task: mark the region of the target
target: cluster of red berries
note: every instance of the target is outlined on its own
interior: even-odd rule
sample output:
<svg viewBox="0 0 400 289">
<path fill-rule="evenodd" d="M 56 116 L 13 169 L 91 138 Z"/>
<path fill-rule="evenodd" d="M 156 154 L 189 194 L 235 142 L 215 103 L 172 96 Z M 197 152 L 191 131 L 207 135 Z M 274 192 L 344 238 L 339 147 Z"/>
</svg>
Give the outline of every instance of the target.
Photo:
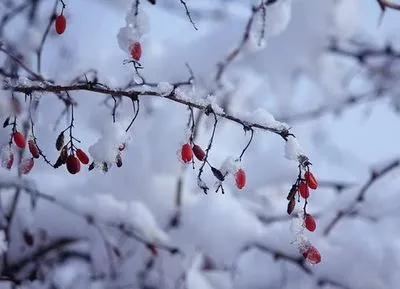
<svg viewBox="0 0 400 289">
<path fill-rule="evenodd" d="M 287 208 L 287 213 L 290 214 L 292 213 L 295 207 L 296 203 L 296 196 L 303 198 L 306 202 L 303 209 L 304 210 L 303 223 L 304 227 L 311 232 L 314 232 L 316 229 L 316 223 L 314 218 L 311 214 L 307 213 L 306 209 L 307 201 L 310 195 L 310 189 L 316 190 L 318 186 L 318 182 L 312 173 L 307 169 L 302 179 L 300 175 L 298 179 L 289 192 L 287 199 L 289 202 Z M 317 249 L 310 245 L 307 249 L 302 252 L 304 256 L 310 263 L 315 264 L 319 263 L 321 260 L 321 256 Z"/>
<path fill-rule="evenodd" d="M 28 148 L 31 153 L 32 157 L 30 158 L 26 158 L 22 160 L 20 165 L 19 170 L 21 174 L 28 174 L 34 166 L 34 158 L 39 158 L 40 153 L 38 148 L 34 140 L 30 139 L 28 142 Z M 16 147 L 21 149 L 25 148 L 27 143 L 23 134 L 19 131 L 15 131 L 11 136 L 12 139 Z M 6 169 L 11 169 L 13 165 L 14 161 L 14 154 L 11 150 L 7 155 L 3 155 L 4 159 L 1 161 Z"/>
<path fill-rule="evenodd" d="M 206 156 L 205 152 L 204 151 L 199 145 L 195 144 L 192 146 L 188 143 L 186 143 L 182 145 L 181 152 L 181 160 L 185 163 L 189 163 L 194 161 L 193 159 L 193 155 L 200 161 L 204 161 Z M 235 182 L 236 186 L 238 189 L 242 189 L 245 187 L 246 183 L 246 175 L 243 169 L 239 168 L 234 175 L 235 177 Z M 223 181 L 225 177 L 220 171 L 213 167 L 211 167 L 212 172 L 216 176 L 218 180 Z"/>
<path fill-rule="evenodd" d="M 55 169 L 65 164 L 68 172 L 71 174 L 76 174 L 80 171 L 81 167 L 81 163 L 85 165 L 89 164 L 89 158 L 85 152 L 82 149 L 74 147 L 71 142 L 70 151 L 68 155 L 68 144 L 64 145 L 64 132 L 61 132 L 56 141 L 56 149 L 61 152 L 54 166 Z"/>
</svg>

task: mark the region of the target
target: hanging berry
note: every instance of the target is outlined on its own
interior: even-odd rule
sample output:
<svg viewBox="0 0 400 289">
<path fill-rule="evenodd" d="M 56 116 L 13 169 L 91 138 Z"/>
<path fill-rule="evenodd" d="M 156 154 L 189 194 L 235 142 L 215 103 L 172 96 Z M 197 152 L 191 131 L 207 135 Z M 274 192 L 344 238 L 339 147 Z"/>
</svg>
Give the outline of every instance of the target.
<svg viewBox="0 0 400 289">
<path fill-rule="evenodd" d="M 27 244 L 29 246 L 33 246 L 34 244 L 34 237 L 32 233 L 27 230 L 24 230 L 23 235 L 23 239 L 26 245 Z"/>
<path fill-rule="evenodd" d="M 66 166 L 69 173 L 74 174 L 78 173 L 80 170 L 80 161 L 73 155 L 69 155 L 66 160 Z"/>
<path fill-rule="evenodd" d="M 136 42 L 132 44 L 130 48 L 130 52 L 131 56 L 135 61 L 139 61 L 141 57 L 142 52 L 141 45 L 139 42 Z"/>
<path fill-rule="evenodd" d="M 76 151 L 76 155 L 79 160 L 82 164 L 86 164 L 85 165 L 89 163 L 89 158 L 85 152 L 81 149 L 77 149 Z"/>
<path fill-rule="evenodd" d="M 63 34 L 66 28 L 66 20 L 65 16 L 61 14 L 61 15 L 56 16 L 55 24 L 55 28 L 56 32 L 60 35 Z"/>
<path fill-rule="evenodd" d="M 61 132 L 58 136 L 56 140 L 56 148 L 59 152 L 61 150 L 64 144 L 64 132 Z"/>
<path fill-rule="evenodd" d="M 181 149 L 181 156 L 182 160 L 184 163 L 188 163 L 188 162 L 192 161 L 193 156 L 193 152 L 191 147 L 189 143 L 187 143 L 183 145 Z"/>
<path fill-rule="evenodd" d="M 33 139 L 32 139 L 28 141 L 28 147 L 31 154 L 33 158 L 39 158 L 40 156 L 39 150 Z"/>
<path fill-rule="evenodd" d="M 296 198 L 294 198 L 290 199 L 290 200 L 287 207 L 287 213 L 290 215 L 293 211 L 295 207 L 296 202 L 295 199 Z"/>
<path fill-rule="evenodd" d="M 304 175 L 304 177 L 309 188 L 313 189 L 313 190 L 317 189 L 318 185 L 318 183 L 315 178 L 313 174 L 311 172 L 307 171 L 306 171 Z"/>
<path fill-rule="evenodd" d="M 16 146 L 20 148 L 24 148 L 26 144 L 25 138 L 23 134 L 17 131 L 13 134 L 13 138 L 15 145 L 16 143 Z"/>
<path fill-rule="evenodd" d="M 193 147 L 193 152 L 195 156 L 199 161 L 203 161 L 205 157 L 205 153 L 201 147 L 195 144 Z"/>
<path fill-rule="evenodd" d="M 12 168 L 13 163 L 14 159 L 14 154 L 10 151 L 12 150 L 4 150 L 2 153 L 1 166 L 9 170 Z"/>
<path fill-rule="evenodd" d="M 313 246 L 310 246 L 307 250 L 307 251 L 303 253 L 303 255 L 307 260 L 309 263 L 313 264 L 317 264 L 321 262 L 321 255 L 319 251 Z"/>
<path fill-rule="evenodd" d="M 235 178 L 236 186 L 238 189 L 242 189 L 245 186 L 246 182 L 246 175 L 243 169 L 240 168 L 235 174 Z"/>
<path fill-rule="evenodd" d="M 116 163 L 117 167 L 122 167 L 123 163 L 122 162 L 122 158 L 120 154 L 117 154 L 116 159 Z"/>
<path fill-rule="evenodd" d="M 312 232 L 315 231 L 316 227 L 316 223 L 315 220 L 312 215 L 308 214 L 305 214 L 304 217 L 304 225 L 306 229 Z"/>
<path fill-rule="evenodd" d="M 34 165 L 34 160 L 33 158 L 30 158 L 22 160 L 19 169 L 21 174 L 28 174 L 30 172 Z"/>
<path fill-rule="evenodd" d="M 300 181 L 299 185 L 298 186 L 298 190 L 300 194 L 300 196 L 304 198 L 305 199 L 307 199 L 309 196 L 309 190 L 306 183 L 304 181 Z"/>
</svg>

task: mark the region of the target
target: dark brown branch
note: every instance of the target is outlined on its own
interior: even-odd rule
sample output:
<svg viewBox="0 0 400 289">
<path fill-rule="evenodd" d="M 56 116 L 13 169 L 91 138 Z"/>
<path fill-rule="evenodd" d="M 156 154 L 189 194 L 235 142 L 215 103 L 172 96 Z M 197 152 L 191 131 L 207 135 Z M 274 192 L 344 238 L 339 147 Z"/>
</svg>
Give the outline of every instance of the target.
<svg viewBox="0 0 400 289">
<path fill-rule="evenodd" d="M 206 109 L 207 105 L 203 105 L 186 99 L 183 99 L 176 95 L 174 90 L 168 95 L 161 95 L 159 92 L 151 90 L 144 91 L 136 90 L 123 90 L 107 88 L 107 87 L 91 83 L 71 85 L 58 85 L 47 83 L 43 83 L 40 85 L 32 84 L 34 85 L 27 86 L 20 84 L 6 83 L 4 85 L 4 89 L 12 90 L 16 92 L 20 92 L 26 94 L 30 94 L 34 92 L 51 92 L 56 93 L 74 91 L 88 91 L 102 94 L 127 97 L 131 99 L 135 100 L 140 96 L 156 96 L 168 99 L 175 102 L 188 106 L 202 110 Z M 287 129 L 278 129 L 273 127 L 269 127 L 258 123 L 249 123 L 237 117 L 221 112 L 216 112 L 216 115 L 220 117 L 251 128 L 256 128 L 274 133 L 279 135 L 286 140 L 290 133 Z"/>
<path fill-rule="evenodd" d="M 395 159 L 388 164 L 380 170 L 374 170 L 371 172 L 369 180 L 361 187 L 355 199 L 348 205 L 346 209 L 340 210 L 332 221 L 325 228 L 323 233 L 325 236 L 329 234 L 337 223 L 345 216 L 349 216 L 357 204 L 363 201 L 366 193 L 371 186 L 377 181 L 388 173 L 400 166 L 400 159 Z"/>
<path fill-rule="evenodd" d="M 400 4 L 394 3 L 390 0 L 376 0 L 381 8 L 382 12 L 385 8 L 389 8 L 395 10 L 400 10 Z"/>
<path fill-rule="evenodd" d="M 275 3 L 278 0 L 270 0 L 264 1 L 264 0 L 257 6 L 253 7 L 251 15 L 245 27 L 245 31 L 241 40 L 238 46 L 232 50 L 218 66 L 218 68 L 215 79 L 217 83 L 220 83 L 223 74 L 227 68 L 235 59 L 240 53 L 244 48 L 247 42 L 249 41 L 250 37 L 251 28 L 258 12 L 262 11 L 267 6 Z"/>
</svg>

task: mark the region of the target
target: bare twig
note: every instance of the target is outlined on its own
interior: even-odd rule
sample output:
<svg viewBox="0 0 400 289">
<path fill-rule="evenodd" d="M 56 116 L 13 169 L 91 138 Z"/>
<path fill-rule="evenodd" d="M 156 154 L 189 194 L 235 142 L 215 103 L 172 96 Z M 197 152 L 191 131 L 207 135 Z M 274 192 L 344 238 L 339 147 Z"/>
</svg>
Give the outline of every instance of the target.
<svg viewBox="0 0 400 289">
<path fill-rule="evenodd" d="M 368 181 L 361 187 L 358 193 L 356 198 L 348 205 L 346 209 L 339 210 L 337 214 L 326 227 L 323 233 L 325 236 L 329 234 L 337 223 L 345 216 L 349 216 L 353 210 L 356 205 L 364 200 L 367 190 L 377 181 L 393 170 L 400 166 L 400 159 L 395 159 L 388 164 L 380 170 L 373 170 Z"/>
</svg>

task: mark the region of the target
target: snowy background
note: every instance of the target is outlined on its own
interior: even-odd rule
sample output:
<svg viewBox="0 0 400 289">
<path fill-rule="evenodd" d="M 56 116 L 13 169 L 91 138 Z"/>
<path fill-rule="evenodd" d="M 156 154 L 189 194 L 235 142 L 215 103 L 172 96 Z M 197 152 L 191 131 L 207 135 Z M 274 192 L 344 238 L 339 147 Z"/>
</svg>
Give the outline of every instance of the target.
<svg viewBox="0 0 400 289">
<path fill-rule="evenodd" d="M 112 166 L 106 174 L 99 169 L 88 171 L 85 165 L 77 175 L 70 175 L 64 167 L 55 170 L 40 159 L 29 174 L 18 181 L 16 165 L 11 171 L 0 168 L 1 212 L 6 215 L 16 187 L 24 187 L 9 233 L 11 242 L 2 245 L 7 252 L 1 268 L 4 274 L 4 264 L 20 264 L 26 256 L 30 256 L 14 277 L 26 288 L 238 288 L 398 288 L 400 264 L 398 196 L 399 171 L 393 170 L 367 188 L 364 198 L 326 234 L 326 228 L 340 211 L 346 211 L 372 176 L 371 169 L 379 170 L 400 156 L 398 147 L 400 123 L 395 105 L 399 103 L 399 65 L 391 58 L 390 77 L 383 73 L 367 79 L 366 68 L 355 59 L 328 52 L 332 37 L 346 45 L 355 39 L 362 42 L 361 48 L 370 47 L 380 50 L 390 40 L 394 49 L 399 48 L 398 29 L 400 12 L 388 10 L 379 28 L 380 10 L 375 0 L 281 0 L 267 8 L 264 44 L 258 48 L 257 29 L 252 30 L 251 40 L 239 56 L 230 64 L 219 82 L 214 81 L 219 64 L 242 39 L 252 6 L 260 1 L 219 1 L 192 0 L 187 2 L 198 30 L 193 28 L 180 1 L 159 1 L 155 6 L 141 0 L 140 11 L 148 17 L 148 31 L 142 36 L 142 75 L 150 83 L 186 81 L 190 76 L 186 62 L 195 74 L 195 88 L 189 94 L 197 97 L 213 91 L 217 103 L 230 113 L 255 118 L 254 112 L 261 108 L 270 112 L 278 120 L 287 122 L 312 163 L 311 169 L 321 185 L 309 198 L 308 211 L 316 217 L 317 230 L 303 233 L 320 251 L 323 260 L 317 266 L 305 263 L 294 240 L 301 226 L 286 214 L 286 196 L 298 173 L 297 162 L 285 159 L 285 142 L 280 136 L 256 129 L 253 140 L 240 165 L 246 171 L 247 181 L 245 189 L 237 190 L 233 176 L 229 176 L 224 183 L 225 194 L 209 192 L 206 196 L 196 183 L 200 162 L 183 166 L 179 158 L 180 146 L 187 141 L 188 107 L 157 97 L 142 97 L 140 104 L 140 112 L 127 136 L 115 136 L 110 107 L 103 103 L 109 96 L 82 91 L 70 92 L 76 102 L 74 136 L 82 141 L 79 146 L 87 152 L 101 138 L 127 138 L 126 148 L 122 153 L 123 167 Z M 52 26 L 43 50 L 41 71 L 43 76 L 64 84 L 89 69 L 97 69 L 99 81 L 111 87 L 123 87 L 134 78 L 133 66 L 122 62 L 130 56 L 119 45 L 117 35 L 131 7 L 130 1 L 66 1 L 67 29 L 63 35 L 57 35 Z M 36 49 L 50 17 L 55 1 L 42 0 L 33 22 L 27 21 L 27 10 L 11 20 L 0 32 L 0 41 L 13 46 L 24 56 L 24 63 L 36 72 Z M 39 145 L 49 159 L 56 160 L 58 156 L 54 144 L 59 133 L 69 125 L 69 117 L 63 117 L 55 129 L 55 124 L 65 106 L 54 93 L 37 93 L 41 97 L 35 121 L 35 132 Z M 224 120 L 219 120 L 209 160 L 219 168 L 228 156 L 237 157 L 249 139 L 240 125 Z M 213 126 L 213 116 L 203 116 L 199 125 L 196 143 L 206 148 Z M 116 120 L 125 128 L 133 115 L 131 102 L 125 98 L 117 111 Z M 119 223 L 125 223 L 148 244 L 160 244 L 152 249 L 120 232 Z M 1 90 L 0 95 L 0 122 L 8 116 L 9 90 Z M 350 96 L 362 94 L 373 90 L 371 98 L 351 106 L 341 106 Z M 62 205 L 39 197 L 33 210 L 30 197 L 38 191 L 59 201 Z M 36 258 L 35 253 L 59 240 L 67 243 Z M 1 1 L 0 16 L 7 15 L 11 6 L 23 1 Z M 0 145 L 5 146 L 9 140 L 10 128 L 0 128 Z M 385 57 L 371 61 L 382 71 L 389 66 Z M 216 180 L 208 170 L 203 178 L 211 186 Z M 384 83 L 382 97 L 373 97 L 377 86 Z M 28 246 L 24 231 L 34 236 L 34 245 Z M 171 228 L 171 220 L 179 212 L 179 225 Z M 180 249 L 184 254 L 170 254 L 169 247 Z M 181 194 L 181 206 L 177 208 L 177 191 Z M 0 63 L 6 62 L 6 53 L 0 53 Z M 16 94 L 23 104 L 24 94 Z M 86 218 L 95 215 L 94 224 Z M 317 116 L 308 112 L 322 110 Z"/>
</svg>

